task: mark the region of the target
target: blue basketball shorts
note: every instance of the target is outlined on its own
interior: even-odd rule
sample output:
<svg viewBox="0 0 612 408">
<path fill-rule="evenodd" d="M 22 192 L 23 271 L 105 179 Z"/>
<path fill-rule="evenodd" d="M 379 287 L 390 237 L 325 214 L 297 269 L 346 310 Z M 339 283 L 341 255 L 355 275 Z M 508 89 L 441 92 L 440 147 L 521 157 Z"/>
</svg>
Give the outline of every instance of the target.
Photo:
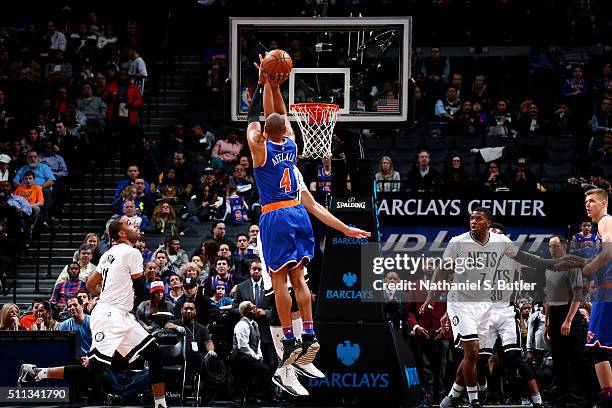
<svg viewBox="0 0 612 408">
<path fill-rule="evenodd" d="M 314 236 L 308 213 L 302 204 L 287 208 L 282 208 L 262 214 L 259 221 L 260 233 L 263 255 L 269 270 L 274 272 L 286 266 L 291 268 L 301 264 L 306 265 L 312 258 L 314 254 Z"/>
<path fill-rule="evenodd" d="M 612 350 L 612 303 L 608 300 L 601 301 L 594 301 L 592 304 L 592 309 L 590 315 L 586 346 L 591 347 L 597 346 L 605 349 Z"/>
</svg>

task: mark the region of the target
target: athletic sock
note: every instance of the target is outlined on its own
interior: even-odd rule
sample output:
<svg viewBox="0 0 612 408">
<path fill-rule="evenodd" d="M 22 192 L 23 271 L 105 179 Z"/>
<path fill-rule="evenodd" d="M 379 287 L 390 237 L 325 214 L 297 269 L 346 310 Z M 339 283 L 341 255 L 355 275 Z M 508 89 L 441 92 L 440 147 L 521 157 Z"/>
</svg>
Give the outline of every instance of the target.
<svg viewBox="0 0 612 408">
<path fill-rule="evenodd" d="M 162 397 L 155 397 L 154 400 L 154 407 L 157 408 L 161 405 L 161 407 L 166 408 L 167 408 L 166 399 L 165 401 L 165 396 L 160 396 Z"/>
<path fill-rule="evenodd" d="M 277 326 L 271 326 L 270 329 L 272 336 L 273 344 L 278 357 L 278 358 L 282 359 L 283 352 L 282 349 L 282 344 L 281 339 L 283 338 L 282 335 L 282 328 Z"/>
<path fill-rule="evenodd" d="M 303 328 L 302 321 L 301 317 L 296 317 L 292 318 L 292 324 L 294 336 L 297 338 L 301 338 L 301 336 Z"/>
<path fill-rule="evenodd" d="M 474 400 L 478 400 L 478 387 L 476 386 L 467 386 L 468 399 L 469 401 L 470 402 Z"/>
<path fill-rule="evenodd" d="M 483 384 L 478 383 L 478 390 L 482 392 L 486 392 L 488 387 L 487 381 L 486 378 Z"/>
<path fill-rule="evenodd" d="M 43 368 L 36 374 L 36 378 L 39 380 L 42 380 L 48 378 L 49 370 L 49 368 Z"/>
<path fill-rule="evenodd" d="M 452 398 L 458 398 L 460 397 L 462 392 L 464 391 L 465 387 L 461 385 L 454 383 L 449 394 Z"/>
<path fill-rule="evenodd" d="M 314 321 L 303 321 L 303 333 L 305 334 L 314 335 L 313 322 Z"/>
<path fill-rule="evenodd" d="M 531 395 L 531 399 L 533 403 L 538 404 L 542 404 L 542 399 L 540 394 L 539 392 L 536 394 Z"/>
<path fill-rule="evenodd" d="M 290 340 L 296 338 L 294 337 L 293 328 L 290 326 L 286 327 L 284 327 L 282 328 L 283 336 L 283 340 Z"/>
<path fill-rule="evenodd" d="M 612 388 L 610 387 L 606 387 L 608 388 L 602 388 L 601 391 L 601 395 L 602 399 L 608 401 L 612 400 Z"/>
</svg>

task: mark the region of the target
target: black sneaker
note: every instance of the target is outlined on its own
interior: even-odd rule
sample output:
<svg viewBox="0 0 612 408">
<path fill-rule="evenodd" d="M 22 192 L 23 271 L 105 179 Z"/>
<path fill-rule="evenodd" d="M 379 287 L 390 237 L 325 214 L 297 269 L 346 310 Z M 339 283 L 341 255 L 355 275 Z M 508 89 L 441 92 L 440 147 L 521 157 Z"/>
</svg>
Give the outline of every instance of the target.
<svg viewBox="0 0 612 408">
<path fill-rule="evenodd" d="M 302 347 L 297 343 L 295 338 L 291 339 L 281 340 L 283 347 L 283 357 L 280 362 L 279 367 L 285 367 L 292 364 L 296 362 L 296 360 L 302 351 Z"/>
<path fill-rule="evenodd" d="M 540 403 L 532 403 L 532 408 L 544 408 L 544 405 Z"/>
<path fill-rule="evenodd" d="M 460 407 L 461 403 L 461 399 L 459 398 L 454 398 L 449 395 L 446 395 L 439 404 L 440 408 L 456 408 Z"/>
<path fill-rule="evenodd" d="M 480 391 L 479 389 L 478 394 L 478 400 L 484 402 L 482 403 L 486 403 L 488 401 L 489 395 L 488 390 Z"/>
<path fill-rule="evenodd" d="M 470 408 L 482 408 L 482 406 L 479 400 L 475 399 L 471 401 L 469 405 Z"/>
<path fill-rule="evenodd" d="M 305 365 L 313 362 L 320 348 L 320 345 L 314 334 L 302 334 L 302 350 L 299 356 L 296 361 L 298 365 Z"/>
<path fill-rule="evenodd" d="M 37 378 L 37 374 L 41 370 L 34 365 L 30 364 L 22 364 L 19 371 L 18 382 L 18 386 L 23 387 L 27 386 L 31 386 L 35 382 L 40 380 Z"/>
</svg>

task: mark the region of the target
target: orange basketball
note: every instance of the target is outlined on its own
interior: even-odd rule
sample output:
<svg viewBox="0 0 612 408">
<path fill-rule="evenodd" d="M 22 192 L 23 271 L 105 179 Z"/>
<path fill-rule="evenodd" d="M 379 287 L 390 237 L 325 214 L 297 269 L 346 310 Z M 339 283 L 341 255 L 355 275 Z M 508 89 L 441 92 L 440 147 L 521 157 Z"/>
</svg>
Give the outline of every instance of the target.
<svg viewBox="0 0 612 408">
<path fill-rule="evenodd" d="M 263 60 L 262 65 L 262 69 L 266 74 L 271 75 L 284 73 L 289 74 L 293 68 L 292 60 L 289 54 L 283 50 L 277 49 L 268 53 Z"/>
</svg>

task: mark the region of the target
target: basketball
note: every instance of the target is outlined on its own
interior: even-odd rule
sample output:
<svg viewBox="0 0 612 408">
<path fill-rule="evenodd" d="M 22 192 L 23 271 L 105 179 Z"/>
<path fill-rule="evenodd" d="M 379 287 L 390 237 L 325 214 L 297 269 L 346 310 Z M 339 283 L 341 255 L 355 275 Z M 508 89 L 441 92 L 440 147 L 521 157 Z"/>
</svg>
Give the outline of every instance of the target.
<svg viewBox="0 0 612 408">
<path fill-rule="evenodd" d="M 262 63 L 262 69 L 266 74 L 271 75 L 284 73 L 285 74 L 289 74 L 293 68 L 292 60 L 289 54 L 283 50 L 277 49 L 267 54 Z"/>
</svg>

